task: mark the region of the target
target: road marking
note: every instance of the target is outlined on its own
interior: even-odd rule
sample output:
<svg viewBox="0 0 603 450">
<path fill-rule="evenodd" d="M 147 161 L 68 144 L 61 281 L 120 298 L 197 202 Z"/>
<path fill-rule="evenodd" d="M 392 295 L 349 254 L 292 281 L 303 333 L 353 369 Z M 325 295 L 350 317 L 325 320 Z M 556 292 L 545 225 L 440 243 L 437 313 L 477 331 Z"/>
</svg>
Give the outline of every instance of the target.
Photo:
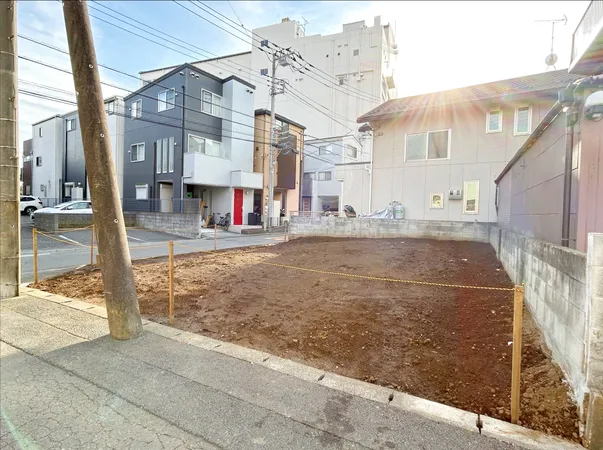
<svg viewBox="0 0 603 450">
<path fill-rule="evenodd" d="M 74 240 L 68 238 L 63 235 L 60 235 L 58 236 L 65 240 L 69 241 L 75 244 L 82 245 L 81 243 Z"/>
<path fill-rule="evenodd" d="M 33 254 L 22 254 L 21 257 L 24 258 L 33 257 Z M 46 256 L 51 255 L 51 253 L 38 253 L 38 256 Z"/>
<path fill-rule="evenodd" d="M 134 241 L 147 242 L 141 239 L 137 238 L 136 238 L 132 236 L 127 235 L 128 238 L 131 239 L 136 240 Z"/>
</svg>

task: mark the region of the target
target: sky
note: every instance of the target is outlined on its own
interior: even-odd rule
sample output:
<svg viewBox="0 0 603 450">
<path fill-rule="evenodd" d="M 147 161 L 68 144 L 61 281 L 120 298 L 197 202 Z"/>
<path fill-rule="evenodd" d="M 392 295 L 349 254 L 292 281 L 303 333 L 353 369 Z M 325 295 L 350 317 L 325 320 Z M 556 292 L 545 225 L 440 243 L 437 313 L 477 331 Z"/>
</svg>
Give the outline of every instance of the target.
<svg viewBox="0 0 603 450">
<path fill-rule="evenodd" d="M 568 68 L 572 34 L 590 2 L 586 1 L 531 1 L 406 2 L 230 1 L 203 2 L 235 22 L 241 21 L 246 28 L 251 29 L 277 23 L 284 17 L 306 22 L 306 35 L 341 33 L 342 24 L 364 20 L 371 26 L 375 16 L 381 15 L 383 24 L 389 22 L 394 28 L 399 51 L 395 75 L 399 97 L 454 88 L 546 71 L 545 58 L 551 51 L 551 24 L 537 21 L 567 17 L 567 24 L 557 24 L 555 28 L 555 52 L 559 57 L 556 69 Z M 181 7 L 174 1 L 114 1 L 88 1 L 98 62 L 131 75 L 127 76 L 101 68 L 101 80 L 118 87 L 103 86 L 103 96 L 124 95 L 140 87 L 135 76 L 141 71 L 250 49 L 249 41 L 227 25 L 185 1 L 178 2 L 238 36 L 231 35 Z M 49 1 L 22 1 L 18 3 L 18 33 L 62 50 L 68 49 L 61 2 Z M 19 88 L 74 101 L 71 75 L 20 58 L 19 63 Z M 21 94 L 19 98 L 20 142 L 31 137 L 31 124 L 51 116 L 73 110 L 75 106 L 37 98 Z M 19 55 L 71 71 L 70 61 L 66 54 L 20 38 L 18 42 Z M 102 4 L 158 30 L 150 35 L 124 24 L 124 17 L 105 9 Z M 188 51 L 166 42 L 162 30 L 203 50 Z M 175 48 L 168 49 L 108 24 L 107 21 Z M 114 15 L 119 21 L 103 13 Z"/>
</svg>

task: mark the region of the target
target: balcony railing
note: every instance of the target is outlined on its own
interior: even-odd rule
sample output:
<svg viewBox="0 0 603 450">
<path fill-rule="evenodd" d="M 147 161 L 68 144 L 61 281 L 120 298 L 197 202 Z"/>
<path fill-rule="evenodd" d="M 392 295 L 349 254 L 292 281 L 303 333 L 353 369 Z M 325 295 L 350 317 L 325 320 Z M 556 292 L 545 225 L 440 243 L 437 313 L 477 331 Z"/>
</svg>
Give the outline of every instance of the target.
<svg viewBox="0 0 603 450">
<path fill-rule="evenodd" d="M 603 29 L 603 0 L 593 0 L 590 4 L 572 36 L 572 45 L 570 63 L 570 71 L 596 39 Z"/>
</svg>

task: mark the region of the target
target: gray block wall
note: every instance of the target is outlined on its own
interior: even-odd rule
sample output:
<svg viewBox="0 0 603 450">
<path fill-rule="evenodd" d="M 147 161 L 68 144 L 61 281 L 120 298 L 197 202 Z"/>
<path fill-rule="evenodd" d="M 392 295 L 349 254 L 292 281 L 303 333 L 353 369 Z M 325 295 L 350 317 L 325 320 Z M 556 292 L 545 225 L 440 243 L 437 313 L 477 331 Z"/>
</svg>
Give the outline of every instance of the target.
<svg viewBox="0 0 603 450">
<path fill-rule="evenodd" d="M 291 216 L 290 225 L 290 233 L 292 237 L 313 236 L 326 236 L 364 238 L 393 238 L 397 237 L 438 239 L 445 240 L 462 240 L 484 242 L 489 242 L 489 224 L 473 222 L 437 221 L 424 220 L 394 219 L 350 218 L 343 217 Z"/>
<path fill-rule="evenodd" d="M 81 228 L 89 226 L 94 223 L 93 214 L 60 214 L 46 213 L 44 214 L 36 214 L 34 217 L 34 225 L 39 231 L 46 232 L 56 232 L 63 229 L 67 230 L 71 228 Z M 135 226 L 135 215 L 124 213 L 124 219 L 127 226 Z"/>
<path fill-rule="evenodd" d="M 546 343 L 552 354 L 553 361 L 559 364 L 570 384 L 578 405 L 581 405 L 587 391 L 586 378 L 587 325 L 589 306 L 586 289 L 587 281 L 586 254 L 526 236 L 495 226 L 490 226 L 490 243 L 495 248 L 498 257 L 510 278 L 516 284 L 525 283 L 525 302 L 544 337 Z"/>
<path fill-rule="evenodd" d="M 199 236 L 199 232 L 201 225 L 201 216 L 197 214 L 171 213 L 146 212 L 129 213 L 135 217 L 136 226 L 153 230 L 155 230 L 182 236 L 195 238 Z"/>
</svg>

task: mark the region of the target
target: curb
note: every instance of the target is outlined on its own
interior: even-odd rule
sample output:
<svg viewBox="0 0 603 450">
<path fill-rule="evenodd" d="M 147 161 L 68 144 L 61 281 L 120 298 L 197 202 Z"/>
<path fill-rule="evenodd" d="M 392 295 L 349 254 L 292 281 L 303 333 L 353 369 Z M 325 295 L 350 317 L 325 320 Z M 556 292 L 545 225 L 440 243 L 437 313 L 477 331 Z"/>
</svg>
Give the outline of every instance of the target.
<svg viewBox="0 0 603 450">
<path fill-rule="evenodd" d="M 269 369 L 335 390 L 419 415 L 432 420 L 445 423 L 478 433 L 476 425 L 477 414 L 387 388 L 322 370 L 286 359 L 264 352 L 207 337 L 143 319 L 142 322 L 145 330 L 169 339 L 265 367 Z M 481 414 L 483 426 L 481 433 L 485 436 L 534 450 L 576 450 L 585 449 L 580 445 L 563 439 L 486 416 Z M 105 308 L 77 300 L 26 287 L 21 287 L 21 295 L 27 295 L 56 303 L 106 319 L 107 313 Z"/>
</svg>

